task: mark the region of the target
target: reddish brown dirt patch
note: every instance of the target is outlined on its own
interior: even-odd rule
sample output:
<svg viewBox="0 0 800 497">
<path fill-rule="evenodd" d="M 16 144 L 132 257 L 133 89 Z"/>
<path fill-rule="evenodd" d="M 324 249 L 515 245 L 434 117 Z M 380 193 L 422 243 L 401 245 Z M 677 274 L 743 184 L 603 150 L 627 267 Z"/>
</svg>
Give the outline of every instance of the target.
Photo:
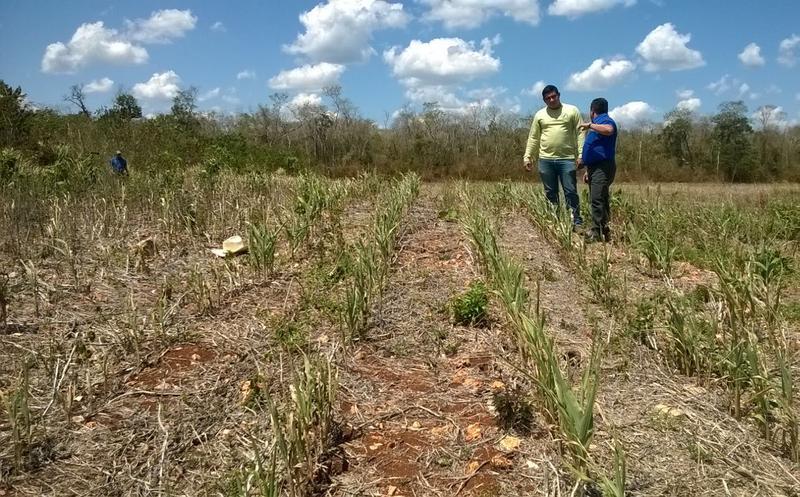
<svg viewBox="0 0 800 497">
<path fill-rule="evenodd" d="M 430 443 L 422 432 L 413 431 L 388 432 L 373 431 L 368 433 L 360 440 L 363 447 L 363 455 L 371 458 L 375 457 L 379 457 L 390 452 L 394 455 L 405 454 L 415 457 Z M 359 447 L 354 447 L 358 451 Z"/>
<path fill-rule="evenodd" d="M 422 393 L 430 393 L 434 391 L 434 384 L 428 379 L 429 373 L 418 364 L 406 363 L 402 363 L 397 359 L 392 359 L 392 364 L 384 364 L 383 359 L 378 356 L 373 354 L 361 356 L 364 366 L 362 367 L 354 367 L 353 372 L 366 379 L 373 379 L 377 378 L 385 382 L 388 387 L 397 387 L 406 390 Z"/>
<path fill-rule="evenodd" d="M 468 481 L 460 495 L 485 496 L 496 496 L 500 490 L 500 486 L 496 479 L 490 474 L 482 469 L 482 470 Z"/>
<path fill-rule="evenodd" d="M 155 365 L 146 369 L 132 379 L 130 383 L 146 388 L 155 388 L 160 385 L 167 383 L 169 379 L 174 379 L 198 364 L 206 363 L 213 360 L 217 357 L 217 352 L 202 345 L 193 344 L 177 346 L 167 351 Z"/>
<path fill-rule="evenodd" d="M 430 448 L 431 443 L 422 432 L 406 430 L 407 431 L 373 431 L 366 434 L 353 448 L 355 452 L 370 461 L 380 476 L 389 480 L 392 486 L 397 488 L 396 495 L 409 495 L 410 489 L 409 485 L 422 468 L 417 460 L 421 454 Z"/>
</svg>

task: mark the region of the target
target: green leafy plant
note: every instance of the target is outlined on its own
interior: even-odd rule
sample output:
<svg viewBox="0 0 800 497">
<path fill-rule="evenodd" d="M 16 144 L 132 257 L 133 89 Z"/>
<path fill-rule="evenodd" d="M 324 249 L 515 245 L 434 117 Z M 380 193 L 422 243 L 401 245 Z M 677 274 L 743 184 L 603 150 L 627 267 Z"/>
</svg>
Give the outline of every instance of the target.
<svg viewBox="0 0 800 497">
<path fill-rule="evenodd" d="M 252 223 L 249 228 L 249 251 L 252 263 L 257 270 L 270 273 L 274 270 L 276 244 L 278 237 L 278 230 L 270 229 L 266 224 L 260 223 Z"/>
<path fill-rule="evenodd" d="M 508 430 L 514 429 L 523 434 L 527 434 L 532 430 L 535 419 L 535 413 L 532 404 L 525 391 L 519 385 L 515 385 L 514 387 L 497 391 L 493 393 L 493 405 L 495 409 L 498 423 L 503 429 Z"/>
<path fill-rule="evenodd" d="M 597 302 L 601 304 L 605 309 L 612 313 L 617 309 L 620 299 L 617 293 L 618 285 L 610 269 L 610 255 L 608 251 L 604 250 L 600 258 L 592 263 L 589 267 L 588 272 L 588 280 L 589 286 Z"/>
<path fill-rule="evenodd" d="M 482 281 L 473 281 L 466 291 L 452 298 L 450 304 L 450 310 L 453 321 L 457 324 L 467 326 L 485 324 L 487 317 L 487 308 L 489 301 L 488 289 Z"/>
<path fill-rule="evenodd" d="M 669 332 L 670 344 L 668 351 L 673 362 L 683 374 L 694 375 L 706 373 L 711 370 L 711 359 L 715 353 L 714 336 L 714 323 L 704 319 L 695 312 L 685 301 L 678 299 L 668 299 L 667 305 L 669 312 L 667 326 Z"/>
</svg>

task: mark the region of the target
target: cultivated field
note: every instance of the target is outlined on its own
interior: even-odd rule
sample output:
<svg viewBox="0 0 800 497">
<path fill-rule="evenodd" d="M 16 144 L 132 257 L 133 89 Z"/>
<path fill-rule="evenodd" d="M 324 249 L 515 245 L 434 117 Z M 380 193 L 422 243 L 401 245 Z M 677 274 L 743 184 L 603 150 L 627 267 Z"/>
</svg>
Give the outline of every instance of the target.
<svg viewBox="0 0 800 497">
<path fill-rule="evenodd" d="M 445 496 L 599 495 L 612 496 L 798 496 L 800 487 L 800 186 L 621 185 L 614 194 L 613 244 L 584 245 L 568 220 L 550 210 L 537 183 L 423 183 L 414 175 L 333 180 L 314 175 L 244 175 L 173 171 L 116 181 L 102 177 L 92 190 L 0 193 L 0 495 Z M 209 250 L 237 233 L 247 241 L 249 254 L 218 259 Z"/>
</svg>

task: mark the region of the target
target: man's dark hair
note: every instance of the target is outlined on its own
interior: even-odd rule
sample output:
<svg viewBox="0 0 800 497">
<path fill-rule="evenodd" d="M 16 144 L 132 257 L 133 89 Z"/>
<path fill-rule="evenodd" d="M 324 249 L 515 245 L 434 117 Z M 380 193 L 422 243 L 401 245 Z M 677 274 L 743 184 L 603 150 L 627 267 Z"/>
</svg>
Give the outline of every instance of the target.
<svg viewBox="0 0 800 497">
<path fill-rule="evenodd" d="M 554 92 L 559 95 L 560 95 L 559 91 L 557 87 L 553 85 L 548 85 L 543 88 L 542 92 L 542 96 L 543 98 L 547 95 Z"/>
<path fill-rule="evenodd" d="M 608 102 L 605 98 L 599 97 L 601 98 L 596 98 L 591 102 L 590 106 L 590 110 L 596 114 L 604 114 L 608 113 Z"/>
</svg>

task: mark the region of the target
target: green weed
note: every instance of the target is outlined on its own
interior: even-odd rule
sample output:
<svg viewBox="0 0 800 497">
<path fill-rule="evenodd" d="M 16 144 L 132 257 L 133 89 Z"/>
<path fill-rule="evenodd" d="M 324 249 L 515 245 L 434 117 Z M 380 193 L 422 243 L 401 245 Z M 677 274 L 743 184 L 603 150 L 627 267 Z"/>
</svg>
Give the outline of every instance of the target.
<svg viewBox="0 0 800 497">
<path fill-rule="evenodd" d="M 452 298 L 450 304 L 451 315 L 454 322 L 459 325 L 468 326 L 484 324 L 487 318 L 487 308 L 489 300 L 488 290 L 483 282 L 474 280 L 466 291 Z"/>
</svg>

